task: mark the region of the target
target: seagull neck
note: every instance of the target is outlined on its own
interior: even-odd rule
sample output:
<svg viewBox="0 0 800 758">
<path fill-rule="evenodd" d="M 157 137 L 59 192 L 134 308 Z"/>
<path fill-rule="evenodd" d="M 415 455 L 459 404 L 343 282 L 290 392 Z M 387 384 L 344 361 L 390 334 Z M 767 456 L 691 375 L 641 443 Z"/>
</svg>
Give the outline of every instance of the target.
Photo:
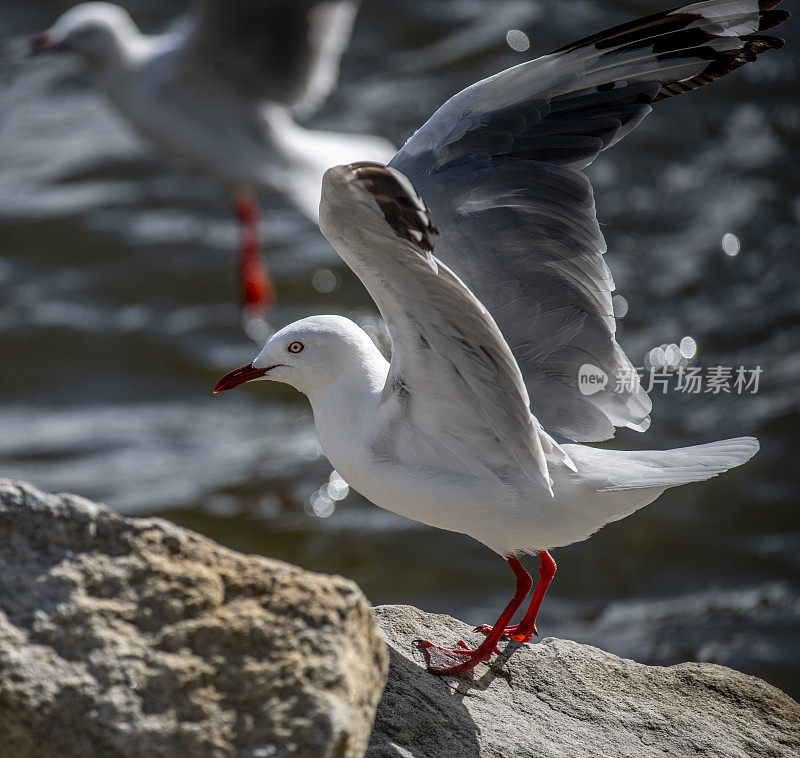
<svg viewBox="0 0 800 758">
<path fill-rule="evenodd" d="M 151 38 L 141 33 L 134 25 L 114 31 L 114 47 L 105 51 L 102 56 L 90 57 L 89 61 L 91 70 L 99 83 L 107 88 L 117 86 L 122 78 L 138 67 L 143 62 L 150 59 L 153 54 L 154 48 Z"/>
<path fill-rule="evenodd" d="M 262 113 L 267 129 L 268 136 L 286 165 L 292 167 L 294 171 L 299 170 L 310 173 L 316 184 L 326 169 L 341 161 L 340 148 L 338 140 L 339 135 L 315 129 L 307 129 L 296 122 L 291 111 L 285 105 L 271 104 L 262 108 Z M 317 188 L 315 201 L 319 203 L 319 189 Z"/>
<path fill-rule="evenodd" d="M 316 424 L 321 437 L 325 437 L 323 430 L 327 428 L 347 429 L 362 424 L 365 420 L 373 418 L 380 403 L 388 372 L 389 363 L 376 351 L 376 359 L 357 364 L 352 369 L 321 386 L 315 387 L 306 392 L 312 407 Z"/>
</svg>

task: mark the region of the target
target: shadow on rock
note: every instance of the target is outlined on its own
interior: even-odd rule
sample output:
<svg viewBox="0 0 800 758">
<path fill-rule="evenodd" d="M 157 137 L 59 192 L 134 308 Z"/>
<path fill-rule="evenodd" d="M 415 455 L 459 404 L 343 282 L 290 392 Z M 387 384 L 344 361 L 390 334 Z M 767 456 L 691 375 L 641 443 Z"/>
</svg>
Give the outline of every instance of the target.
<svg viewBox="0 0 800 758">
<path fill-rule="evenodd" d="M 666 755 L 677 758 L 746 756 L 756 758 L 794 758 L 800 754 L 800 706 L 784 693 L 762 681 L 721 666 L 704 663 L 686 663 L 669 667 L 645 666 L 589 646 L 549 637 L 536 644 L 509 643 L 487 666 L 480 664 L 469 677 L 437 677 L 426 672 L 423 653 L 412 642 L 421 636 L 438 644 L 452 645 L 461 637 L 471 644 L 481 641 L 469 626 L 460 621 L 407 606 L 383 606 L 374 610 L 390 648 L 390 669 L 386 688 L 379 704 L 367 754 L 368 758 L 444 758 L 482 756 L 535 756 L 539 758 L 605 758 L 610 755 L 649 758 Z"/>
<path fill-rule="evenodd" d="M 462 701 L 477 683 L 452 677 L 437 680 L 422 666 L 389 646 L 391 678 L 378 705 L 378 712 L 367 754 L 371 758 L 406 758 L 410 756 L 458 756 L 462 758 L 477 758 L 480 754 L 477 726 Z M 447 721 L 442 721 L 442 712 L 448 714 Z M 490 671 L 485 676 L 494 676 Z"/>
</svg>

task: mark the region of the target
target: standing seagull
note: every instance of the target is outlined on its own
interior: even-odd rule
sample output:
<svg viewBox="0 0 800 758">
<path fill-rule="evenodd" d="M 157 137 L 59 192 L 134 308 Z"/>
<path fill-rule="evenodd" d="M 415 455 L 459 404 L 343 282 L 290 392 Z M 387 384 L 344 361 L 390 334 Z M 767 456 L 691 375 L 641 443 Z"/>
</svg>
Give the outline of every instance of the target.
<svg viewBox="0 0 800 758">
<path fill-rule="evenodd" d="M 605 246 L 596 218 L 591 187 L 581 169 L 632 130 L 650 112 L 652 102 L 704 85 L 783 43 L 759 32 L 781 23 L 788 15 L 768 0 L 707 0 L 619 26 L 493 76 L 462 91 L 441 107 L 386 166 L 364 162 L 330 169 L 323 180 L 320 228 L 365 285 L 387 323 L 392 340 L 391 363 L 387 363 L 366 334 L 351 321 L 334 315 L 306 318 L 277 331 L 253 362 L 228 374 L 215 386 L 218 393 L 250 380 L 265 379 L 288 383 L 308 395 L 323 449 L 331 463 L 354 488 L 381 507 L 432 526 L 468 534 L 505 557 L 518 579 L 515 595 L 479 646 L 442 647 L 420 640 L 434 674 L 465 672 L 490 657 L 501 637 L 528 642 L 536 632 L 536 615 L 557 566 L 547 550 L 583 540 L 607 523 L 629 515 L 672 486 L 704 480 L 745 462 L 758 451 L 757 439 L 745 437 L 674 450 L 625 452 L 556 442 L 547 431 L 579 442 L 610 438 L 617 425 L 646 430 L 651 403 L 636 381 L 614 382 L 614 376 L 637 376 L 615 339 L 611 301 L 612 279 L 602 257 Z M 536 551 L 541 559 L 540 580 L 521 622 L 508 625 L 533 585 L 516 555 Z M 580 370 L 586 363 L 612 377 L 603 391 L 584 396 L 577 387 Z"/>
<path fill-rule="evenodd" d="M 209 174 L 232 190 L 241 224 L 240 270 L 245 321 L 262 320 L 273 299 L 272 285 L 260 253 L 259 207 L 254 191 L 265 188 L 284 192 L 302 212 L 316 223 L 323 174 L 329 166 L 362 158 L 388 162 L 396 149 L 381 137 L 307 130 L 293 120 L 315 112 L 336 83 L 340 59 L 349 39 L 357 9 L 355 0 L 201 0 L 196 11 L 180 21 L 171 32 L 156 36 L 142 34 L 124 9 L 108 2 L 90 2 L 75 6 L 59 18 L 52 28 L 33 37 L 32 52 L 71 51 L 80 57 L 102 91 L 141 134 L 188 165 Z"/>
</svg>

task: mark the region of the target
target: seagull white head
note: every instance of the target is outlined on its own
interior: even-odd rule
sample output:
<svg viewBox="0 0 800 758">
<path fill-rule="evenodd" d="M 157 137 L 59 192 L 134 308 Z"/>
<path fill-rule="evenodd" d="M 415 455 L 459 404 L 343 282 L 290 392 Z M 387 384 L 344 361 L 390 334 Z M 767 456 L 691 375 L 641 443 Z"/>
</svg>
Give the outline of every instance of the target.
<svg viewBox="0 0 800 758">
<path fill-rule="evenodd" d="M 228 373 L 215 386 L 214 393 L 231 389 L 243 383 L 256 380 L 269 380 L 287 384 L 306 394 L 312 401 L 334 383 L 346 382 L 362 386 L 373 381 L 384 383 L 388 364 L 367 334 L 351 320 L 337 315 L 322 315 L 304 318 L 285 327 L 273 335 L 253 362 Z"/>
<path fill-rule="evenodd" d="M 34 36 L 31 42 L 31 52 L 35 54 L 56 51 L 70 51 L 76 53 L 93 68 L 101 69 L 120 60 L 124 55 L 129 40 L 139 36 L 139 31 L 126 10 L 115 4 L 103 2 L 87 2 L 74 7 L 63 14 L 50 29 Z"/>
</svg>

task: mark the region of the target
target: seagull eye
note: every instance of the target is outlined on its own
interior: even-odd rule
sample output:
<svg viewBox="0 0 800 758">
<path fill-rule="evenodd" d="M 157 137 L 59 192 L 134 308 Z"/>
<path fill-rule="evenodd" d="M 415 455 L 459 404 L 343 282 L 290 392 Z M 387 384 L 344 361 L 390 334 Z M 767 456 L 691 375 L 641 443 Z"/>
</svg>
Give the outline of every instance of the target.
<svg viewBox="0 0 800 758">
<path fill-rule="evenodd" d="M 304 344 L 299 341 L 294 341 L 288 345 L 287 350 L 291 353 L 297 354 L 301 352 L 304 348 Z"/>
</svg>

